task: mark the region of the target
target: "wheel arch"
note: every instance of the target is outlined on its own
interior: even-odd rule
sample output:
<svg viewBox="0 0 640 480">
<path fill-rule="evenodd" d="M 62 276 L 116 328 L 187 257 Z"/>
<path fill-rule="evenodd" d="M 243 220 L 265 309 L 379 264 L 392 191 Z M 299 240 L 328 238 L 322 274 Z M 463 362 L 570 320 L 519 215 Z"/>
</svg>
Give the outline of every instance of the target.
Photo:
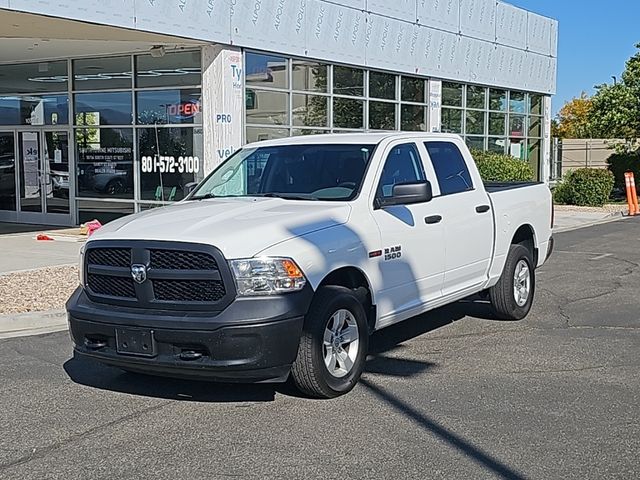
<svg viewBox="0 0 640 480">
<path fill-rule="evenodd" d="M 533 257 L 534 265 L 537 265 L 538 261 L 538 248 L 537 239 L 536 235 L 535 230 L 530 224 L 524 224 L 519 227 L 515 232 L 511 242 L 512 245 L 519 244 L 524 246 L 529 249 Z"/>
</svg>

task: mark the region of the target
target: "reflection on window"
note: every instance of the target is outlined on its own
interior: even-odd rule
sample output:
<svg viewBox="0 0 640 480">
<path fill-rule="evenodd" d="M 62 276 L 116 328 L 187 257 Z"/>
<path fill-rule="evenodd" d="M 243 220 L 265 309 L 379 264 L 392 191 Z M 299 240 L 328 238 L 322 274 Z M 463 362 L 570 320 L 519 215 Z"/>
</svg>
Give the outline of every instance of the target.
<svg viewBox="0 0 640 480">
<path fill-rule="evenodd" d="M 505 152 L 507 142 L 505 136 L 500 138 L 489 138 L 488 145 L 488 151 L 504 154 Z"/>
<path fill-rule="evenodd" d="M 466 137 L 466 142 L 467 146 L 471 149 L 477 149 L 484 150 L 484 137 Z"/>
<path fill-rule="evenodd" d="M 102 93 L 84 93 L 75 95 L 75 117 L 76 125 L 86 126 L 113 125 L 127 125 L 132 123 L 132 97 L 131 92 L 104 92 Z"/>
<path fill-rule="evenodd" d="M 293 60 L 293 89 L 298 90 L 318 92 L 327 93 L 328 65 L 306 60 Z"/>
<path fill-rule="evenodd" d="M 345 128 L 362 129 L 364 126 L 364 102 L 360 100 L 344 98 L 333 98 L 333 106 L 334 126 L 340 128 Z"/>
<path fill-rule="evenodd" d="M 402 101 L 422 103 L 425 102 L 425 80 L 420 78 L 407 77 L 403 76 L 401 83 L 401 97 Z"/>
<path fill-rule="evenodd" d="M 104 224 L 126 215 L 133 214 L 134 212 L 134 207 L 132 203 L 122 203 L 106 202 L 87 200 L 80 200 L 77 202 L 78 208 L 78 223 L 84 223 L 96 219 Z"/>
<path fill-rule="evenodd" d="M 495 111 L 507 111 L 507 92 L 504 90 L 490 89 L 489 109 Z"/>
<path fill-rule="evenodd" d="M 339 95 L 362 96 L 364 95 L 364 70 L 340 66 L 334 66 L 333 82 L 333 93 Z"/>
<path fill-rule="evenodd" d="M 138 129 L 138 150 L 139 160 L 138 164 L 141 186 L 141 200 L 172 201 L 183 199 L 186 193 L 185 186 L 190 183 L 198 181 L 203 178 L 203 141 L 202 128 L 179 128 L 155 127 Z"/>
<path fill-rule="evenodd" d="M 467 98 L 466 102 L 467 108 L 481 109 L 485 109 L 486 90 L 484 87 L 474 86 L 467 86 Z"/>
<path fill-rule="evenodd" d="M 16 166 L 15 149 L 14 132 L 0 132 L 0 210 L 16 210 L 16 191 L 15 172 Z"/>
<path fill-rule="evenodd" d="M 463 110 L 443 108 L 442 111 L 442 133 L 462 133 L 462 120 Z"/>
<path fill-rule="evenodd" d="M 505 131 L 506 125 L 506 115 L 501 113 L 495 113 L 491 112 L 489 115 L 489 135 L 503 136 L 507 132 Z"/>
<path fill-rule="evenodd" d="M 412 183 L 426 180 L 422 161 L 415 144 L 410 143 L 396 146 L 390 153 L 385 162 L 378 189 L 378 197 L 387 198 L 393 196 L 393 186 L 401 184 Z"/>
<path fill-rule="evenodd" d="M 456 145 L 450 142 L 426 142 L 425 145 L 434 168 L 440 189 L 441 195 L 447 195 L 467 191 L 473 189 L 473 183 L 464 158 Z"/>
<path fill-rule="evenodd" d="M 525 117 L 520 115 L 510 115 L 509 120 L 509 135 L 514 136 L 525 136 Z"/>
<path fill-rule="evenodd" d="M 529 117 L 530 126 L 529 127 L 529 136 L 532 137 L 538 138 L 542 137 L 542 117 Z"/>
<path fill-rule="evenodd" d="M 396 103 L 369 101 L 369 128 L 379 130 L 396 130 Z"/>
<path fill-rule="evenodd" d="M 12 96 L 0 97 L 0 125 L 64 125 L 68 124 L 68 95 L 26 95 L 24 96 Z"/>
<path fill-rule="evenodd" d="M 137 94 L 137 120 L 138 124 L 196 124 L 202 123 L 201 106 L 201 91 L 198 89 L 183 89 L 181 90 L 159 90 L 139 91 Z"/>
<path fill-rule="evenodd" d="M 136 85 L 139 87 L 163 87 L 196 86 L 201 83 L 201 62 L 200 51 L 188 51 L 190 52 L 167 53 L 163 56 L 159 57 L 153 57 L 150 55 L 144 55 L 136 56 Z"/>
<path fill-rule="evenodd" d="M 396 75 L 372 71 L 369 74 L 369 97 L 376 98 L 394 100 L 396 99 Z"/>
<path fill-rule="evenodd" d="M 247 89 L 246 100 L 247 98 L 246 111 L 247 123 L 262 124 L 283 125 L 288 124 L 288 114 L 289 110 L 288 97 L 287 93 L 269 91 L 252 89 Z"/>
<path fill-rule="evenodd" d="M 68 89 L 67 61 L 54 61 L 52 62 L 42 62 L 23 64 L 16 64 L 0 65 L 0 94 L 40 93 L 43 92 L 66 92 Z"/>
<path fill-rule="evenodd" d="M 129 129 L 91 128 L 82 128 L 75 131 L 77 167 L 79 172 L 77 180 L 77 195 L 81 197 L 133 198 L 133 131 Z"/>
<path fill-rule="evenodd" d="M 485 115 L 485 111 L 480 111 L 468 110 L 466 113 L 466 134 L 477 135 L 484 135 Z"/>
<path fill-rule="evenodd" d="M 246 53 L 245 60 L 246 64 L 245 67 L 246 71 L 245 80 L 247 86 L 261 86 L 279 88 L 288 88 L 288 71 L 287 69 L 288 61 L 285 57 L 270 55 L 251 53 Z"/>
<path fill-rule="evenodd" d="M 293 126 L 316 126 L 321 127 L 328 126 L 327 110 L 328 106 L 328 97 L 313 95 L 297 94 L 293 94 L 292 102 L 293 102 L 292 108 Z"/>
<path fill-rule="evenodd" d="M 442 82 L 442 105 L 449 106 L 454 106 L 461 107 L 462 105 L 463 90 L 464 86 L 460 84 L 448 82 Z"/>
<path fill-rule="evenodd" d="M 529 97 L 530 101 L 530 105 L 529 112 L 533 115 L 543 115 L 543 96 L 538 94 L 530 94 Z"/>
<path fill-rule="evenodd" d="M 403 104 L 401 107 L 401 130 L 406 131 L 426 131 L 425 112 L 425 107 L 417 105 L 411 105 Z"/>
<path fill-rule="evenodd" d="M 289 136 L 289 130 L 282 128 L 254 127 L 246 127 L 246 143 L 250 143 L 275 139 L 284 138 Z"/>
<path fill-rule="evenodd" d="M 124 88 L 132 88 L 131 56 L 122 56 L 120 57 L 111 57 L 73 60 L 74 90 L 90 90 Z"/>
<path fill-rule="evenodd" d="M 525 113 L 525 94 L 522 92 L 510 91 L 509 112 L 520 113 Z"/>
</svg>

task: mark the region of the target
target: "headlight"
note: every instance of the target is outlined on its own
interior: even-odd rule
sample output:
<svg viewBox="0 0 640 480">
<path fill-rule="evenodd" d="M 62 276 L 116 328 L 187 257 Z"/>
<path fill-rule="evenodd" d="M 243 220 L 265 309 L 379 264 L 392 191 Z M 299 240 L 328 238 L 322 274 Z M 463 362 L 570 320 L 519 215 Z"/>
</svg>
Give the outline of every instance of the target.
<svg viewBox="0 0 640 480">
<path fill-rule="evenodd" d="M 229 264 L 235 280 L 239 296 L 270 295 L 299 291 L 306 285 L 306 280 L 302 272 L 293 260 L 286 258 L 274 258 L 267 257 L 263 258 L 230 260 Z"/>
<path fill-rule="evenodd" d="M 85 268 L 84 264 L 85 252 L 85 245 L 83 245 L 80 250 L 78 271 L 80 286 L 84 288 L 85 284 Z"/>
</svg>

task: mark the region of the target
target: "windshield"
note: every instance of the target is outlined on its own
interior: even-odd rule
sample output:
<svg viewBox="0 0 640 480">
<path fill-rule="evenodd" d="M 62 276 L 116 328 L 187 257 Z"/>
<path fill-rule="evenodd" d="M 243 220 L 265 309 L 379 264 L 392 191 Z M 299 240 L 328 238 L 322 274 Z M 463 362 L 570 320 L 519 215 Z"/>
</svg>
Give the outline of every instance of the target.
<svg viewBox="0 0 640 480">
<path fill-rule="evenodd" d="M 219 167 L 201 184 L 190 198 L 192 200 L 221 197 L 265 196 L 292 199 L 342 201 L 354 199 L 359 190 L 375 145 L 349 144 L 313 144 L 246 148 L 237 152 Z"/>
</svg>

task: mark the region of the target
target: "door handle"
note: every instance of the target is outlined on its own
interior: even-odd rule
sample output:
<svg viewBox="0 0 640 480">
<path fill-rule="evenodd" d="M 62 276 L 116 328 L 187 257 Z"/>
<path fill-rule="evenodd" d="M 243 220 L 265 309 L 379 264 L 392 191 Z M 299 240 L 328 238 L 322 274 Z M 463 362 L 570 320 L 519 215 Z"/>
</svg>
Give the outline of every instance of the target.
<svg viewBox="0 0 640 480">
<path fill-rule="evenodd" d="M 484 213 L 489 211 L 491 206 L 487 205 L 476 206 L 476 212 L 479 213 Z"/>
<path fill-rule="evenodd" d="M 426 224 L 436 224 L 442 221 L 442 217 L 439 215 L 432 215 L 434 216 L 429 216 L 424 219 Z"/>
</svg>

